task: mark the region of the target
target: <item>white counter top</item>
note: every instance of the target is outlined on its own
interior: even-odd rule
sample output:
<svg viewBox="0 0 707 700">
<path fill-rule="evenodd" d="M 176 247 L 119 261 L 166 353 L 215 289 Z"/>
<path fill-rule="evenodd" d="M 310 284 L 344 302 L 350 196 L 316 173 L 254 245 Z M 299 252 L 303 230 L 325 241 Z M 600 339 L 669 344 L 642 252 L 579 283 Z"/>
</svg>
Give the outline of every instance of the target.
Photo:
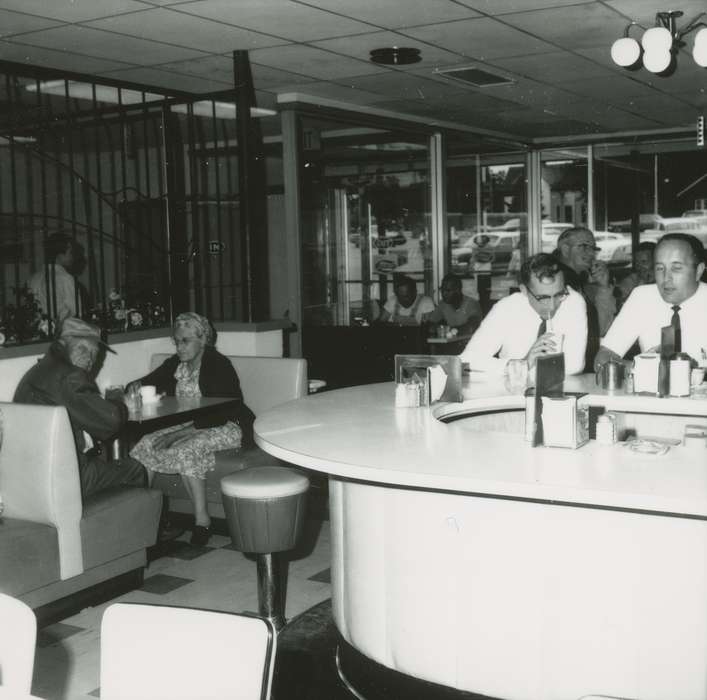
<svg viewBox="0 0 707 700">
<path fill-rule="evenodd" d="M 499 383 L 476 381 L 466 383 L 464 404 L 440 404 L 431 408 L 406 409 L 394 407 L 394 384 L 388 383 L 361 386 L 313 395 L 272 409 L 260 416 L 255 425 L 257 444 L 269 453 L 303 467 L 351 479 L 394 485 L 531 500 L 554 501 L 613 508 L 645 510 L 707 518 L 707 451 L 674 447 L 664 456 L 640 455 L 619 445 L 608 447 L 592 442 L 577 450 L 529 446 L 521 434 L 473 429 L 462 421 L 445 425 L 437 417 L 462 410 L 470 414 L 523 408 L 524 397 L 508 394 Z M 650 397 L 609 395 L 593 388 L 593 382 L 585 377 L 569 380 L 566 390 L 579 390 L 592 386 L 587 402 L 625 410 L 707 417 L 707 401 L 690 399 L 657 399 Z"/>
</svg>

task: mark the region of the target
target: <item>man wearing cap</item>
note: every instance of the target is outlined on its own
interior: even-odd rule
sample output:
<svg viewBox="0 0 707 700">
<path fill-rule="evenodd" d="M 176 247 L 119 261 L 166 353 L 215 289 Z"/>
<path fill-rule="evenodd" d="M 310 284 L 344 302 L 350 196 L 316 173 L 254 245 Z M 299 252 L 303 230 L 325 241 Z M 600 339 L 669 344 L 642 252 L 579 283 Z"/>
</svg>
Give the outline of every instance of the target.
<svg viewBox="0 0 707 700">
<path fill-rule="evenodd" d="M 120 400 L 103 399 L 91 374 L 101 346 L 114 353 L 101 339 L 99 328 L 74 317 L 68 317 L 63 321 L 57 338 L 50 346 L 45 356 L 24 375 L 17 388 L 13 400 L 18 403 L 65 406 L 68 412 L 77 449 L 82 495 L 84 501 L 99 491 L 121 485 L 146 486 L 146 472 L 139 462 L 130 458 L 109 462 L 92 446 L 94 441 L 107 439 L 114 436 L 126 422 L 128 413 L 126 405 Z"/>
<path fill-rule="evenodd" d="M 585 371 L 591 372 L 595 356 L 599 348 L 600 340 L 608 330 L 616 313 L 616 301 L 613 287 L 610 283 L 608 266 L 604 263 L 596 260 L 597 248 L 593 232 L 585 227 L 578 226 L 563 231 L 558 240 L 556 255 L 560 261 L 567 285 L 582 295 L 585 300 L 587 311 L 588 333 L 585 360 Z"/>
</svg>

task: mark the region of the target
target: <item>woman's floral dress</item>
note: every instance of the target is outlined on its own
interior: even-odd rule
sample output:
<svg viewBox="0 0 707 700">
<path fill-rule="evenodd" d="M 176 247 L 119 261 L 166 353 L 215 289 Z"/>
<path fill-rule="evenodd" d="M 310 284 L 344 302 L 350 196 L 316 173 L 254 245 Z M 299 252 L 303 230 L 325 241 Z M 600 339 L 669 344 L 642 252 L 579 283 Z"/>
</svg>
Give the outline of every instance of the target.
<svg viewBox="0 0 707 700">
<path fill-rule="evenodd" d="M 130 452 L 130 456 L 139 461 L 149 470 L 164 473 L 177 474 L 204 479 L 207 472 L 215 469 L 215 451 L 238 448 L 241 444 L 242 433 L 238 425 L 230 421 L 221 426 L 197 430 L 195 435 L 173 447 L 165 449 L 157 449 L 153 447 L 154 441 L 159 437 L 179 429 L 188 424 L 173 426 L 145 435 Z M 175 393 L 176 397 L 200 397 L 199 380 L 200 366 L 191 371 L 186 363 L 179 363 L 174 375 L 177 381 Z"/>
</svg>

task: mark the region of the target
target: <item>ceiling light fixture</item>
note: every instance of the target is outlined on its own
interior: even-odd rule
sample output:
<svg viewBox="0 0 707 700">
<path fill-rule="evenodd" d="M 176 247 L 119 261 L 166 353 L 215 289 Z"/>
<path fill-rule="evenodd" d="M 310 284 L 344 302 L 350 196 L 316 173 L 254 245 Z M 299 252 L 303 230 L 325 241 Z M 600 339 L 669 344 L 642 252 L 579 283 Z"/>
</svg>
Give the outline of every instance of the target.
<svg viewBox="0 0 707 700">
<path fill-rule="evenodd" d="M 409 47 L 389 47 L 385 48 L 375 49 L 370 51 L 370 60 L 375 63 L 386 65 L 406 65 L 416 63 L 421 61 L 420 49 Z"/>
<path fill-rule="evenodd" d="M 655 20 L 655 26 L 644 32 L 640 43 L 629 35 L 630 28 L 638 24 L 632 21 L 626 28 L 623 37 L 614 42 L 611 48 L 611 55 L 614 62 L 621 67 L 632 69 L 640 66 L 641 60 L 647 70 L 660 75 L 670 75 L 676 67 L 676 58 L 678 51 L 686 45 L 682 37 L 701 27 L 695 36 L 692 54 L 697 65 L 707 68 L 707 24 L 701 20 L 707 13 L 700 13 L 681 30 L 676 27 L 676 20 L 685 13 L 678 11 L 657 12 Z"/>
</svg>

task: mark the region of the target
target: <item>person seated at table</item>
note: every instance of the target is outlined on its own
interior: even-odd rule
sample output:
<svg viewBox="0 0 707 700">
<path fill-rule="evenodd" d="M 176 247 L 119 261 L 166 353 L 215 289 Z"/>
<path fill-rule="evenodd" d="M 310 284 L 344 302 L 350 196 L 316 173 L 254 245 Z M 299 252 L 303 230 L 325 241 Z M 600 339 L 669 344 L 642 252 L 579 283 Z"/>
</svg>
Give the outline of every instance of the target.
<svg viewBox="0 0 707 700">
<path fill-rule="evenodd" d="M 584 356 L 587 339 L 587 324 L 586 307 L 583 297 L 565 284 L 564 274 L 557 259 L 553 255 L 541 253 L 528 258 L 523 264 L 520 272 L 521 290 L 500 299 L 491 309 L 460 355 L 462 361 L 468 363 L 471 369 L 502 375 L 510 362 L 527 364 L 528 369 L 533 369 L 539 356 L 558 351 L 556 335 L 563 335 L 562 350 L 565 356 L 565 371 L 567 375 L 580 373 L 584 365 Z"/>
<path fill-rule="evenodd" d="M 633 264 L 634 270 L 621 280 L 615 287 L 615 294 L 621 306 L 625 302 L 634 288 L 641 285 L 652 284 L 655 282 L 654 270 L 654 254 L 656 243 L 651 241 L 642 241 L 638 246 L 634 255 Z"/>
<path fill-rule="evenodd" d="M 440 291 L 442 299 L 435 309 L 423 319 L 432 324 L 443 324 L 458 329 L 460 334 L 473 332 L 478 326 L 482 317 L 481 308 L 478 301 L 463 294 L 462 289 L 462 280 L 456 275 L 449 273 L 443 277 L 440 287 Z"/>
<path fill-rule="evenodd" d="M 253 414 L 244 403 L 238 376 L 229 359 L 217 351 L 213 345 L 213 330 L 209 320 L 191 311 L 177 316 L 173 328 L 173 341 L 176 347 L 176 353 L 147 375 L 139 380 L 142 385 L 155 385 L 157 393 L 180 397 L 232 397 L 242 401 L 237 411 L 226 416 L 215 414 L 201 420 L 173 426 L 145 435 L 130 452 L 131 456 L 143 463 L 148 470 L 151 483 L 154 472 L 180 474 L 194 509 L 194 526 L 191 538 L 191 544 L 202 545 L 208 543 L 211 522 L 207 507 L 205 476 L 215 468 L 215 451 L 227 449 L 235 449 L 252 442 Z"/>
<path fill-rule="evenodd" d="M 430 297 L 418 294 L 416 280 L 404 275 L 395 278 L 394 285 L 394 297 L 386 300 L 378 322 L 387 322 L 405 325 L 421 325 L 426 314 L 432 313 L 436 306 Z"/>
<path fill-rule="evenodd" d="M 78 318 L 67 316 L 59 326 L 58 334 L 43 358 L 26 372 L 16 388 L 13 401 L 19 403 L 64 406 L 68 412 L 77 452 L 82 498 L 84 502 L 98 492 L 118 486 L 144 487 L 148 481 L 145 469 L 141 463 L 132 457 L 110 462 L 100 447 L 100 441 L 112 438 L 121 430 L 128 418 L 128 410 L 122 399 L 103 398 L 95 382 L 94 372 L 101 348 L 114 352 L 101 338 L 100 329 Z"/>
<path fill-rule="evenodd" d="M 669 233 L 660 238 L 655 249 L 654 260 L 655 284 L 638 286 L 633 290 L 604 338 L 595 361 L 596 368 L 610 359 L 621 359 L 636 340 L 642 352 L 660 350 L 662 328 L 671 325 L 676 329 L 675 350 L 686 352 L 700 365 L 707 364 L 707 284 L 699 280 L 705 271 L 704 250 L 701 242 L 694 236 L 682 233 Z"/>
</svg>

